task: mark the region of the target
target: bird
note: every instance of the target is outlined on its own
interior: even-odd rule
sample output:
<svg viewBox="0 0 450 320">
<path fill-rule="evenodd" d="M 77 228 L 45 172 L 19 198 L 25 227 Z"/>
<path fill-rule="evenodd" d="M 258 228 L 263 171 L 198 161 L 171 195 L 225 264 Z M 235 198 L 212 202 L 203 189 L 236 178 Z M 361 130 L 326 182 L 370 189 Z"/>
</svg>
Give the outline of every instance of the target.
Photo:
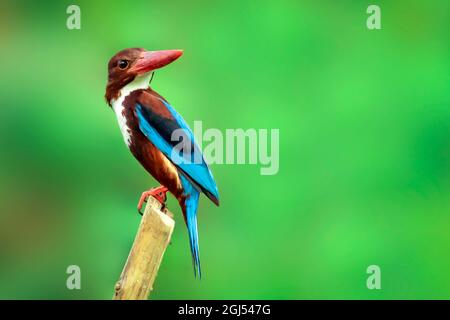
<svg viewBox="0 0 450 320">
<path fill-rule="evenodd" d="M 202 154 L 191 130 L 180 114 L 172 107 L 168 101 L 150 87 L 150 83 L 155 71 L 175 61 L 183 54 L 183 50 L 167 50 L 151 51 L 141 48 L 127 48 L 116 53 L 108 62 L 108 78 L 106 87 L 105 98 L 108 104 L 115 113 L 124 141 L 133 155 L 143 167 L 150 174 L 162 185 L 143 192 L 138 203 L 138 211 L 141 212 L 142 207 L 148 196 L 153 196 L 165 205 L 166 193 L 170 192 L 177 200 L 181 208 L 188 232 L 190 248 L 194 270 L 194 276 L 201 278 L 201 273 L 197 219 L 197 211 L 201 192 L 215 204 L 219 207 L 219 195 L 217 186 L 211 171 Z"/>
</svg>

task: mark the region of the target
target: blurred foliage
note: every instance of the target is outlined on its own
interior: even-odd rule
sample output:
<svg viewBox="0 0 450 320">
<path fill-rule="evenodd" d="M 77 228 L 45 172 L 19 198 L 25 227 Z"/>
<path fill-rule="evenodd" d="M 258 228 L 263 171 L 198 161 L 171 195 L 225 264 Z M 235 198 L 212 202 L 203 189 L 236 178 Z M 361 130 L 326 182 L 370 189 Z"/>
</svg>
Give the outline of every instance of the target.
<svg viewBox="0 0 450 320">
<path fill-rule="evenodd" d="M 140 166 L 126 149 L 114 116 L 103 99 L 108 59 L 120 49 L 137 46 L 152 49 L 184 48 L 185 54 L 179 61 L 157 72 L 151 86 L 170 101 L 190 124 L 202 119 L 204 128 L 280 128 L 280 172 L 275 176 L 261 176 L 257 165 L 212 165 L 221 195 L 221 205 L 218 209 L 203 196 L 199 212 L 200 245 L 204 278 L 200 281 L 194 279 L 185 227 L 177 203 L 171 198 L 168 203 L 178 223 L 155 285 L 154 298 L 272 298 L 276 299 L 349 298 L 450 298 L 450 74 L 449 1 L 376 1 L 382 9 L 382 31 L 369 31 L 366 27 L 368 1 L 178 1 L 2 1 L 0 9 L 1 94 L 0 215 L 0 299 L 110 299 L 140 220 L 135 208 L 140 192 L 157 184 Z M 82 290 L 67 291 L 65 268 L 73 263 L 82 267 Z M 366 267 L 372 263 L 382 267 L 382 290 L 369 291 L 366 287 Z M 66 29 L 66 6 L 75 3 L 81 7 L 81 30 Z"/>
</svg>

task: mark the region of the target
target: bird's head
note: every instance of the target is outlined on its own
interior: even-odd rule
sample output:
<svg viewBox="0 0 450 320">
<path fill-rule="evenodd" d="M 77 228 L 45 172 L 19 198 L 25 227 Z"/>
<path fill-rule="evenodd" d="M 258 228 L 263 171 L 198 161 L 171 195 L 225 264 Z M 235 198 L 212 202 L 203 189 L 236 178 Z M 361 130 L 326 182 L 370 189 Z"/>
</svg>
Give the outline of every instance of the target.
<svg viewBox="0 0 450 320">
<path fill-rule="evenodd" d="M 111 105 L 111 101 L 118 98 L 121 89 L 126 85 L 133 81 L 136 77 L 148 74 L 172 62 L 181 56 L 183 52 L 182 50 L 172 50 L 150 51 L 140 48 L 129 48 L 121 51 L 114 55 L 110 60 L 108 64 L 108 81 L 106 89 L 105 97 L 109 105 Z"/>
</svg>

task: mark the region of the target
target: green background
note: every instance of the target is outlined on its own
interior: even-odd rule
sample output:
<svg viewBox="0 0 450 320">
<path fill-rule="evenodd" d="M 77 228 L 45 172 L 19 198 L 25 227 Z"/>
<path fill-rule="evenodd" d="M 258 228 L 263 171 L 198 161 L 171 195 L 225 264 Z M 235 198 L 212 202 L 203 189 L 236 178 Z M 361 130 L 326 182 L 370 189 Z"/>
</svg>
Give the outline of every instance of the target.
<svg viewBox="0 0 450 320">
<path fill-rule="evenodd" d="M 450 298 L 450 3 L 446 1 L 419 1 L 151 1 L 2 1 L 0 13 L 1 91 L 0 168 L 0 298 L 41 299 L 110 299 L 131 245 L 140 219 L 135 207 L 141 191 L 157 185 L 131 155 L 124 144 L 114 115 L 104 101 L 107 62 L 114 53 L 126 47 L 144 47 L 151 50 L 181 48 L 185 50 L 183 58 L 156 73 L 152 85 L 191 123 L 201 119 L 205 128 L 280 128 L 280 171 L 274 176 L 260 176 L 259 165 L 212 165 L 222 199 L 219 209 L 202 196 L 199 212 L 200 247 L 204 276 L 201 281 L 194 279 L 185 226 L 176 202 L 171 197 L 167 205 L 175 214 L 177 225 L 154 287 L 153 298 L 250 298 L 287 299 L 340 298 Z M 366 28 L 367 5 L 380 4 L 383 30 L 371 31 Z M 81 30 L 66 29 L 66 7 L 73 2 L 81 7 Z M 382 290 L 368 290 L 366 268 L 373 263 L 382 267 Z M 66 268 L 73 263 L 81 268 L 81 290 L 66 289 Z"/>
</svg>

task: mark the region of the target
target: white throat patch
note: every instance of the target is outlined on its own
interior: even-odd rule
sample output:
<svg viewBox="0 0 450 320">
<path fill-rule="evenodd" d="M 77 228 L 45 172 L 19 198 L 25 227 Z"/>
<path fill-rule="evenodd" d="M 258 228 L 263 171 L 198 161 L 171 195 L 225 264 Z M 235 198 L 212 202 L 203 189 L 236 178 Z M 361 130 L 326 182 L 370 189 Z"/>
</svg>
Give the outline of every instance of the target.
<svg viewBox="0 0 450 320">
<path fill-rule="evenodd" d="M 112 107 L 116 115 L 118 121 L 119 127 L 122 133 L 125 143 L 129 146 L 131 142 L 130 135 L 130 130 L 126 123 L 126 119 L 123 114 L 124 108 L 123 103 L 126 97 L 132 92 L 139 89 L 145 89 L 149 87 L 149 82 L 151 78 L 152 73 L 148 73 L 137 77 L 131 82 L 122 88 L 119 93 L 119 97 L 115 100 L 112 100 Z"/>
</svg>

